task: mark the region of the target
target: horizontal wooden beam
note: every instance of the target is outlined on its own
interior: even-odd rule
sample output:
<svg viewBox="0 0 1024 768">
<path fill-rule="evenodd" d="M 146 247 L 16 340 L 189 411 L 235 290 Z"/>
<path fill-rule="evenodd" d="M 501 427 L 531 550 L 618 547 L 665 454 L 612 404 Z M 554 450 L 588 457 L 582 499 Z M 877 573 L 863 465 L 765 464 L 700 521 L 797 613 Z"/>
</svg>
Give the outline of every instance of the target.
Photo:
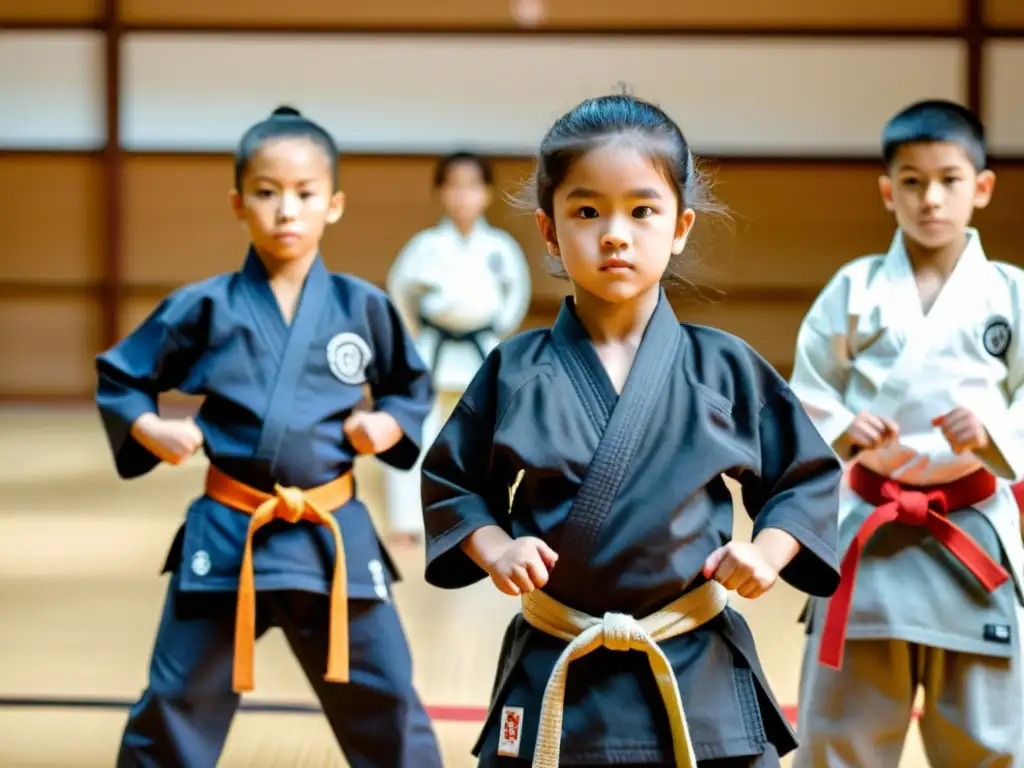
<svg viewBox="0 0 1024 768">
<path fill-rule="evenodd" d="M 506 24 L 485 25 L 473 24 L 430 27 L 412 25 L 390 26 L 329 23 L 300 25 L 273 25 L 226 23 L 220 25 L 208 24 L 170 23 L 125 24 L 125 31 L 134 34 L 242 34 L 246 35 L 287 34 L 299 35 L 362 34 L 378 36 L 506 36 L 511 37 L 534 36 L 585 36 L 593 38 L 664 37 L 682 38 L 707 37 L 744 38 L 808 38 L 849 39 L 853 38 L 894 39 L 951 39 L 965 36 L 966 26 L 905 27 L 867 26 L 767 26 L 686 25 L 625 26 L 621 27 L 570 25 L 557 26 L 549 23 L 540 26 L 520 27 L 511 21 Z"/>
<path fill-rule="evenodd" d="M 102 158 L 105 152 L 105 146 L 90 148 L 64 147 L 44 147 L 22 146 L 9 147 L 0 145 L 0 159 L 4 156 L 15 156 L 27 158 L 78 157 Z"/>
<path fill-rule="evenodd" d="M 69 31 L 102 31 L 104 28 L 103 19 L 81 20 L 76 21 L 55 19 L 8 19 L 0 18 L 0 30 L 9 32 L 26 31 L 30 32 Z"/>
<path fill-rule="evenodd" d="M 9 406 L 45 406 L 49 407 L 68 406 L 74 406 L 78 407 L 92 403 L 94 396 L 93 390 L 70 393 L 49 393 L 14 391 L 0 391 L 0 405 Z"/>
<path fill-rule="evenodd" d="M 726 166 L 755 166 L 774 169 L 789 167 L 805 168 L 826 167 L 842 167 L 859 168 L 880 166 L 880 156 L 853 154 L 812 154 L 802 155 L 780 154 L 702 154 L 697 147 L 698 160 L 703 163 Z M 224 149 L 200 149 L 190 148 L 177 150 L 168 149 L 122 150 L 122 158 L 157 159 L 231 158 L 231 151 Z M 105 147 L 91 149 L 26 147 L 0 147 L 0 155 L 47 158 L 52 157 L 104 157 Z M 439 151 L 397 151 L 393 152 L 369 151 L 341 146 L 339 150 L 343 170 L 346 156 L 368 159 L 405 160 L 433 159 L 442 156 Z M 990 166 L 1024 167 L 1024 154 L 994 154 L 989 157 Z M 529 154 L 485 153 L 492 161 L 531 161 L 535 157 Z"/>
<path fill-rule="evenodd" d="M 407 36 L 463 35 L 468 36 L 536 36 L 655 37 L 800 38 L 949 39 L 967 36 L 967 24 L 902 26 L 876 25 L 752 25 L 676 24 L 625 26 L 591 25 L 569 22 L 558 24 L 549 21 L 537 26 L 521 26 L 511 19 L 499 24 L 468 23 L 426 26 L 404 22 L 400 19 L 389 25 L 348 22 L 312 22 L 305 24 L 267 24 L 225 21 L 221 23 L 159 22 L 122 22 L 121 31 L 128 34 L 285 34 L 312 35 L 353 34 Z M 0 27 L 9 30 L 45 31 L 50 30 L 103 30 L 103 19 L 71 21 L 45 18 L 4 20 L 0 17 Z M 1011 28 L 992 28 L 991 32 L 1000 36 L 1024 35 L 1024 31 Z"/>
<path fill-rule="evenodd" d="M 1002 39 L 1017 39 L 1024 38 L 1024 27 L 996 27 L 986 26 L 983 31 L 983 36 L 987 38 Z"/>
<path fill-rule="evenodd" d="M 14 281 L 5 281 L 0 278 L 0 300 L 16 298 L 38 298 L 42 299 L 57 298 L 71 298 L 92 297 L 98 300 L 103 296 L 103 285 L 102 281 L 88 282 L 26 281 L 22 280 Z"/>
<path fill-rule="evenodd" d="M 880 156 L 868 154 L 808 154 L 804 155 L 747 153 L 715 154 L 703 154 L 698 151 L 698 160 L 705 163 L 764 166 L 768 167 L 838 165 L 854 167 L 875 166 L 881 163 Z M 230 158 L 230 150 L 211 148 L 193 148 L 184 149 L 126 149 L 122 151 L 126 158 L 135 157 L 145 159 L 207 158 Z M 443 153 L 436 150 L 382 152 L 378 150 L 371 151 L 339 145 L 342 165 L 346 156 L 372 159 L 376 158 L 392 160 L 414 160 L 440 157 Z M 535 156 L 529 153 L 513 154 L 503 152 L 489 153 L 480 149 L 495 162 L 533 160 Z M 1019 162 L 1024 163 L 1024 155 L 1020 155 Z"/>
</svg>

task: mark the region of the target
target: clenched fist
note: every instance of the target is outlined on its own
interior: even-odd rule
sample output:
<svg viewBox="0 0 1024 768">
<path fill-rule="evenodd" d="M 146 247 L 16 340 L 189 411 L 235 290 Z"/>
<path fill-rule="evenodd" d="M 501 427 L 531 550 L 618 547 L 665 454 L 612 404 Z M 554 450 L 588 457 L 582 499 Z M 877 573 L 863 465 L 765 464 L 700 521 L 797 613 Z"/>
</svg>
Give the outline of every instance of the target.
<svg viewBox="0 0 1024 768">
<path fill-rule="evenodd" d="M 403 435 L 403 431 L 393 416 L 384 412 L 371 412 L 361 411 L 353 414 L 343 423 L 343 431 L 350 444 L 358 453 L 372 455 L 379 454 L 391 448 L 399 442 Z"/>
<path fill-rule="evenodd" d="M 203 435 L 191 417 L 183 419 L 164 419 L 153 413 L 147 413 L 137 419 L 131 429 L 132 437 L 155 456 L 165 462 L 176 465 L 180 464 L 192 456 L 202 445 L 204 441 Z"/>
<path fill-rule="evenodd" d="M 899 430 L 897 425 L 889 419 L 865 411 L 858 414 L 847 429 L 845 435 L 848 442 L 853 446 L 864 449 L 873 449 L 898 436 Z"/>
<path fill-rule="evenodd" d="M 975 414 L 965 408 L 957 407 L 932 421 L 932 425 L 940 428 L 945 438 L 954 452 L 960 454 L 969 451 L 981 450 L 989 446 L 991 442 L 987 431 Z"/>
<path fill-rule="evenodd" d="M 533 537 L 522 537 L 508 542 L 486 569 L 494 583 L 501 592 L 514 596 L 544 587 L 557 560 L 557 555 L 543 540 Z"/>
<path fill-rule="evenodd" d="M 753 543 L 733 541 L 712 553 L 705 562 L 703 573 L 705 577 L 719 582 L 727 589 L 735 591 L 742 597 L 751 599 L 759 597 L 771 589 L 778 579 L 778 573 L 766 559 L 760 547 Z"/>
</svg>

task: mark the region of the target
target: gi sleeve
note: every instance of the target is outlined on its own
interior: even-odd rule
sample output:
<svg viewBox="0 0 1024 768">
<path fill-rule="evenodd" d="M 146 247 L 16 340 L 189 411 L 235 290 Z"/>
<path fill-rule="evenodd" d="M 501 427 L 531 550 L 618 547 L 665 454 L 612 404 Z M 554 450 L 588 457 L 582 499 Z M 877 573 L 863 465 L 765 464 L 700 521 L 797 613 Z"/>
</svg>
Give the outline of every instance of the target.
<svg viewBox="0 0 1024 768">
<path fill-rule="evenodd" d="M 502 283 L 504 299 L 494 326 L 495 333 L 501 336 L 508 336 L 517 330 L 525 318 L 528 311 L 532 292 L 531 277 L 527 260 L 517 241 L 510 235 L 505 234 L 502 239 L 504 246 L 498 253 L 500 262 L 499 267 Z"/>
<path fill-rule="evenodd" d="M 428 252 L 426 247 L 427 241 L 426 233 L 422 232 L 416 235 L 402 248 L 389 271 L 386 282 L 386 290 L 397 309 L 406 327 L 414 334 L 419 333 L 419 303 L 427 288 L 422 279 L 423 268 L 430 266 L 427 262 Z"/>
<path fill-rule="evenodd" d="M 740 479 L 744 504 L 754 523 L 753 532 L 755 537 L 766 528 L 782 529 L 795 538 L 800 545 L 800 551 L 780 573 L 782 579 L 800 591 L 817 596 L 830 596 L 839 585 L 838 543 L 839 492 L 843 469 L 839 460 L 822 438 L 793 393 L 780 382 L 780 388 L 768 397 L 761 408 L 758 421 L 760 472 L 747 474 Z"/>
<path fill-rule="evenodd" d="M 192 372 L 205 347 L 205 323 L 202 299 L 186 289 L 164 299 L 142 323 L 111 349 L 97 356 L 96 365 L 98 379 L 95 399 L 114 459 L 117 472 L 122 478 L 129 479 L 144 475 L 160 464 L 161 460 L 141 445 L 131 434 L 132 425 L 142 414 L 159 412 L 158 394 L 180 388 Z"/>
<path fill-rule="evenodd" d="M 376 410 L 390 414 L 402 429 L 402 438 L 391 448 L 379 454 L 378 459 L 400 470 L 409 470 L 415 465 L 423 446 L 423 425 L 433 403 L 434 393 L 429 370 L 417 352 L 414 342 L 395 305 L 387 296 L 381 294 L 381 301 L 371 303 L 370 322 L 374 345 L 374 364 L 370 366 L 368 379 Z"/>
<path fill-rule="evenodd" d="M 426 541 L 426 582 L 439 588 L 454 589 L 471 585 L 488 575 L 461 549 L 460 544 L 473 532 L 485 526 L 497 525 L 511 535 L 508 511 L 508 486 L 493 476 L 493 437 L 496 424 L 496 383 L 493 379 L 495 365 L 493 352 L 469 386 L 425 456 L 422 464 L 421 493 Z"/>
<path fill-rule="evenodd" d="M 988 433 L 991 443 L 991 450 L 978 451 L 978 456 L 994 475 L 1013 481 L 1020 481 L 1024 475 L 1024 347 L 1022 314 L 1024 307 L 1024 271 L 1013 282 L 1014 318 L 1009 332 L 1010 340 L 1005 355 L 1007 371 L 1005 383 L 1005 400 L 994 394 L 978 399 L 978 403 L 971 408 Z"/>
<path fill-rule="evenodd" d="M 837 440 L 847 430 L 855 415 L 846 407 L 842 392 L 847 381 L 850 363 L 846 307 L 848 288 L 842 276 L 832 280 L 817 298 L 800 325 L 797 336 L 794 365 L 790 386 L 825 441 L 835 449 Z M 840 456 L 845 461 L 852 456 Z"/>
</svg>

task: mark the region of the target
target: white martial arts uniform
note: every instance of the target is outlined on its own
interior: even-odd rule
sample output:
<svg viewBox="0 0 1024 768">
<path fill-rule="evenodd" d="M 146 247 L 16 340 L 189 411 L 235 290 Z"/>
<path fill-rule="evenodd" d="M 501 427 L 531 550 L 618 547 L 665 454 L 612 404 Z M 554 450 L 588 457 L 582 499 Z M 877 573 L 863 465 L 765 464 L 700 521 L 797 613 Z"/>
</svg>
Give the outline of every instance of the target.
<svg viewBox="0 0 1024 768">
<path fill-rule="evenodd" d="M 434 386 L 438 392 L 460 394 L 470 382 L 486 356 L 502 338 L 517 330 L 527 313 L 531 296 L 531 278 L 528 264 L 519 244 L 506 232 L 480 219 L 467 237 L 463 236 L 451 220 L 446 218 L 437 225 L 414 235 L 398 256 L 388 275 L 387 290 L 415 339 L 419 353 L 433 369 Z M 420 463 L 407 472 L 386 467 L 389 526 L 393 532 L 420 534 L 423 527 L 420 496 Z M 424 425 L 424 453 L 442 426 L 442 413 L 439 397 Z"/>
<path fill-rule="evenodd" d="M 924 528 L 896 523 L 883 526 L 866 545 L 857 575 L 841 670 L 819 664 L 817 653 L 828 600 L 811 600 L 807 616 L 809 639 L 801 681 L 798 768 L 896 768 L 918 686 L 925 688 L 926 703 L 920 725 L 932 766 L 1024 766 L 1024 677 L 1021 640 L 1024 561 L 1019 512 L 1009 484 L 1024 473 L 1024 270 L 987 260 L 977 231 L 969 228 L 966 248 L 930 310 L 925 314 L 900 231 L 887 254 L 864 257 L 842 267 L 814 302 L 799 331 L 792 387 L 825 438 L 834 445 L 858 412 L 866 411 L 892 419 L 899 427 L 898 439 L 854 458 L 866 468 L 906 485 L 932 486 L 960 479 L 983 467 L 998 478 L 997 492 L 974 507 L 950 512 L 949 517 L 1010 573 L 1011 578 L 990 593 Z M 1004 466 L 988 466 L 972 453 L 956 455 L 932 420 L 959 406 L 969 409 L 980 419 L 1005 460 Z M 843 553 L 874 507 L 844 485 L 840 511 L 840 545 Z"/>
</svg>

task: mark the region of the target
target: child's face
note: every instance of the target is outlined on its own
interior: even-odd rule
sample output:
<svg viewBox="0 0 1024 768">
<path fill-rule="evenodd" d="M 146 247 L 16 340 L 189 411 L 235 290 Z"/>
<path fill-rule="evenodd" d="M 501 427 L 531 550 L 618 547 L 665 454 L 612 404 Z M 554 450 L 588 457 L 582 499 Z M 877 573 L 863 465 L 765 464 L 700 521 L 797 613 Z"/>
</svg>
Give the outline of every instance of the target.
<svg viewBox="0 0 1024 768">
<path fill-rule="evenodd" d="M 638 297 L 659 284 L 673 253 L 680 253 L 695 216 L 692 210 L 678 211 L 679 203 L 674 189 L 653 161 L 635 148 L 622 144 L 611 144 L 590 151 L 575 162 L 553 196 L 553 220 L 541 210 L 537 211 L 538 224 L 552 256 L 561 260 L 568 276 L 577 287 L 604 301 L 619 303 Z"/>
<path fill-rule="evenodd" d="M 237 217 L 246 225 L 253 244 L 260 253 L 280 261 L 286 261 L 306 257 L 317 250 L 326 226 L 337 221 L 343 212 L 344 195 L 333 192 L 333 177 L 328 158 L 322 148 L 308 139 L 289 138 L 269 141 L 262 145 L 250 159 L 243 180 L 243 189 L 232 191 L 232 204 Z"/>
<path fill-rule="evenodd" d="M 975 209 L 986 207 L 991 197 L 995 179 L 991 171 L 977 172 L 964 149 L 954 143 L 931 142 L 905 145 L 899 149 L 890 166 L 889 174 L 880 179 L 881 193 L 887 209 L 893 212 L 898 225 L 912 240 L 929 249 L 939 249 L 954 242 L 970 223 Z"/>
<path fill-rule="evenodd" d="M 445 181 L 439 191 L 441 203 L 447 215 L 457 222 L 470 223 L 478 219 L 485 213 L 491 202 L 491 191 L 484 179 L 481 170 L 474 162 L 461 161 L 452 164 L 447 168 Z"/>
</svg>

